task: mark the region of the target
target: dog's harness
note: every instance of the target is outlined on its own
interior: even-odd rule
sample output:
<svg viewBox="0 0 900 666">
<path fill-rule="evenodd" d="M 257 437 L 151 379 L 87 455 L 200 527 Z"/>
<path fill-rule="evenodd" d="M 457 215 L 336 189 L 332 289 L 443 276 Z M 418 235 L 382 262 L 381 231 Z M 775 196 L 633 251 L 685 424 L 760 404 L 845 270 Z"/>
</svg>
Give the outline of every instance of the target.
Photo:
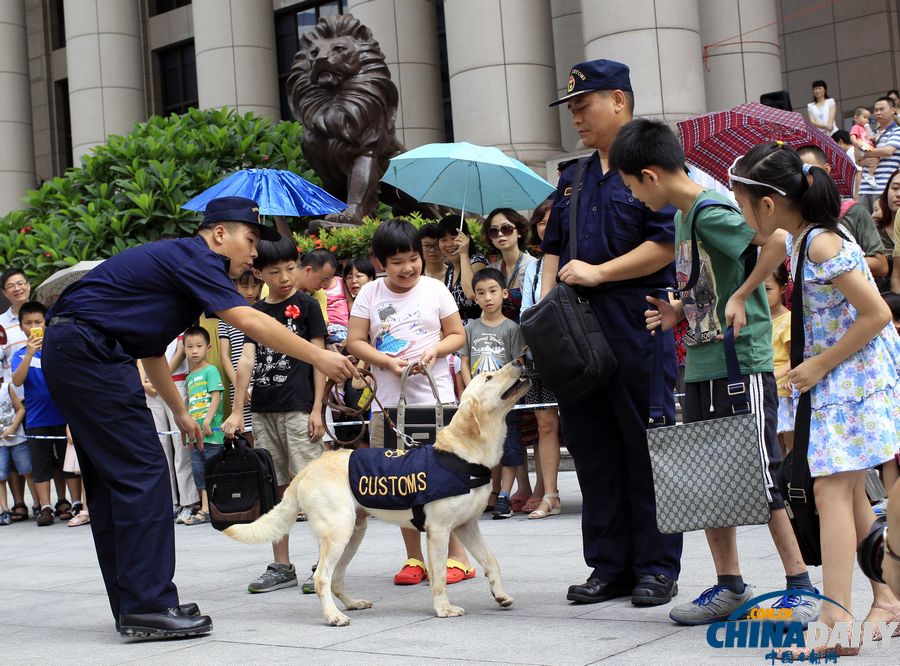
<svg viewBox="0 0 900 666">
<path fill-rule="evenodd" d="M 352 492 L 359 503 L 366 508 L 390 510 L 412 510 L 411 524 L 419 531 L 425 531 L 425 505 L 430 502 L 449 497 L 467 494 L 470 490 L 488 484 L 491 477 L 491 470 L 483 465 L 471 463 L 450 452 L 427 445 L 403 450 L 383 449 L 357 449 L 350 454 L 349 475 Z"/>
</svg>

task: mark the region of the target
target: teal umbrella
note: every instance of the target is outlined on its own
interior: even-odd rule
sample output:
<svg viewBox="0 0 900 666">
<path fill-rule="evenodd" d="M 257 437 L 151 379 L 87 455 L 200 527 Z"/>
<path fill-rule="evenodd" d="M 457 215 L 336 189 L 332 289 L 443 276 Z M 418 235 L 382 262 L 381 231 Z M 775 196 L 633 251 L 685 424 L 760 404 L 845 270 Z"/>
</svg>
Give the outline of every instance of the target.
<svg viewBox="0 0 900 666">
<path fill-rule="evenodd" d="M 468 211 L 484 214 L 496 208 L 505 207 L 517 210 L 534 208 L 554 192 L 556 188 L 519 161 L 508 156 L 495 147 L 485 147 L 464 142 L 427 144 L 392 158 L 382 181 L 394 186 L 420 202 L 437 204 Z"/>
</svg>

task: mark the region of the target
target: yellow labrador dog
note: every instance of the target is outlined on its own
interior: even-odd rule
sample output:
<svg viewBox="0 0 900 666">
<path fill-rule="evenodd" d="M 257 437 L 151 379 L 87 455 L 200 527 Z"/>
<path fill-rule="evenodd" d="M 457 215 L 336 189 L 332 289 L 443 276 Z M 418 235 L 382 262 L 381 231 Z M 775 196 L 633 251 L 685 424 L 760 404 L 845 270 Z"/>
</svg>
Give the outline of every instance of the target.
<svg viewBox="0 0 900 666">
<path fill-rule="evenodd" d="M 409 528 L 414 517 L 413 510 L 368 509 L 359 503 L 350 482 L 350 450 L 329 451 L 310 464 L 294 478 L 276 507 L 253 523 L 232 526 L 224 531 L 227 536 L 246 543 L 274 542 L 286 535 L 295 523 L 298 511 L 302 508 L 319 543 L 319 560 L 313 581 L 327 622 L 331 626 L 346 626 L 351 620 L 335 606 L 333 595 L 337 596 L 348 610 L 371 608 L 372 602 L 351 597 L 344 589 L 345 572 L 365 533 L 368 513 L 384 521 Z M 433 455 L 459 459 L 471 467 L 484 466 L 489 469 L 499 464 L 506 432 L 506 415 L 527 391 L 529 383 L 520 364 L 510 363 L 499 370 L 477 376 L 465 391 L 459 408 L 451 423 L 441 430 L 433 447 Z M 439 618 L 464 615 L 464 609 L 449 603 L 446 590 L 446 569 L 450 532 L 455 533 L 485 571 L 493 597 L 501 607 L 508 607 L 514 600 L 503 590 L 498 563 L 484 541 L 477 522 L 488 500 L 490 484 L 486 483 L 461 494 L 424 503 L 424 528 L 427 538 L 427 555 L 434 609 Z M 424 477 L 410 476 L 397 487 L 424 485 Z"/>
</svg>

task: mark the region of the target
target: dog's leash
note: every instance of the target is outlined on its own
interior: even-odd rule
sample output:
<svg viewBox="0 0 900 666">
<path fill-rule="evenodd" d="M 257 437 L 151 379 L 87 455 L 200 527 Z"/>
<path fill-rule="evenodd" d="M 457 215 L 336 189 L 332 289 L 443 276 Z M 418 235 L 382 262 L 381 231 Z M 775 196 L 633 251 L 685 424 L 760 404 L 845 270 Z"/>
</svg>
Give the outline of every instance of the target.
<svg viewBox="0 0 900 666">
<path fill-rule="evenodd" d="M 322 417 L 325 429 L 333 441 L 333 446 L 337 448 L 357 448 L 364 436 L 368 427 L 365 419 L 374 401 L 381 409 L 383 416 L 387 424 L 404 444 L 405 448 L 414 448 L 420 446 L 418 442 L 400 430 L 390 417 L 388 412 L 377 396 L 377 380 L 371 371 L 364 369 L 358 369 L 360 377 L 370 393 L 365 400 L 358 402 L 356 408 L 346 405 L 341 397 L 337 394 L 335 381 L 330 379 L 326 383 L 324 390 L 325 397 L 322 408 Z M 359 431 L 355 437 L 349 440 L 340 440 L 329 427 L 325 412 L 328 408 L 347 417 L 355 418 L 358 422 L 362 422 Z M 410 365 L 410 373 L 418 366 L 421 370 L 425 370 L 424 364 L 418 361 Z M 359 360 L 352 356 L 347 357 L 355 366 Z M 334 426 L 339 426 L 341 422 L 334 422 Z"/>
</svg>

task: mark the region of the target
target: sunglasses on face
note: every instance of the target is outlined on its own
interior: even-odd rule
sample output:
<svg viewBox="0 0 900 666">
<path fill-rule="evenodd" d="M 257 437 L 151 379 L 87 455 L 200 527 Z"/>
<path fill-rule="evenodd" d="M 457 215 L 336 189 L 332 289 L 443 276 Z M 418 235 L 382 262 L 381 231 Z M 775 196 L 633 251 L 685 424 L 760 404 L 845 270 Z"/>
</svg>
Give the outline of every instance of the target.
<svg viewBox="0 0 900 666">
<path fill-rule="evenodd" d="M 422 243 L 422 248 L 423 252 L 439 252 L 439 247 L 437 243 Z"/>
<path fill-rule="evenodd" d="M 491 227 L 488 232 L 489 238 L 496 239 L 500 236 L 509 236 L 516 231 L 516 227 L 510 223 L 505 223 L 498 227 Z"/>
<path fill-rule="evenodd" d="M 736 182 L 748 185 L 754 185 L 764 187 L 770 189 L 783 196 L 787 196 L 786 192 L 770 184 L 735 175 L 734 171 L 738 162 L 742 159 L 742 156 L 738 156 L 734 161 L 728 171 L 729 177 L 732 184 L 730 188 L 733 190 L 733 183 Z"/>
</svg>

